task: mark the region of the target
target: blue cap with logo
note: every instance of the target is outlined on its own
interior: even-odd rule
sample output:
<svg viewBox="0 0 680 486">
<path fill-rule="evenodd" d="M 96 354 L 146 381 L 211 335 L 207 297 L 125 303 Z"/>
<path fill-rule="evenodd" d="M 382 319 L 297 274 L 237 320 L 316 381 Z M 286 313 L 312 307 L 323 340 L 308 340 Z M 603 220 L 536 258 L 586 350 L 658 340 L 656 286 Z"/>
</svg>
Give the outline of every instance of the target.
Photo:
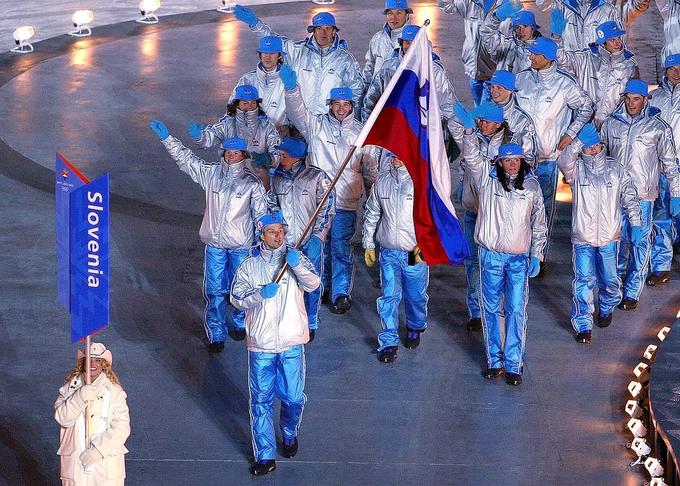
<svg viewBox="0 0 680 486">
<path fill-rule="evenodd" d="M 400 39 L 407 41 L 412 42 L 415 38 L 417 34 L 420 29 L 420 27 L 415 25 L 406 25 L 405 27 L 404 25 L 401 35 Z"/>
<path fill-rule="evenodd" d="M 297 138 L 289 137 L 285 137 L 279 145 L 275 146 L 276 149 L 286 152 L 290 156 L 294 158 L 301 158 L 306 155 L 307 147 L 306 143 L 302 140 Z"/>
<path fill-rule="evenodd" d="M 490 85 L 495 85 L 500 86 L 508 90 L 513 91 L 517 91 L 516 86 L 516 79 L 515 74 L 509 71 L 505 70 L 496 70 L 492 76 L 489 82 Z"/>
<path fill-rule="evenodd" d="M 557 61 L 557 45 L 555 41 L 551 39 L 544 37 L 538 37 L 528 48 L 529 52 L 543 56 L 547 59 L 551 61 Z"/>
<path fill-rule="evenodd" d="M 307 32 L 312 33 L 316 27 L 330 26 L 335 27 L 337 31 L 341 30 L 336 26 L 336 21 L 334 16 L 329 12 L 320 12 L 312 17 L 312 24 L 307 27 Z"/>
<path fill-rule="evenodd" d="M 388 10 L 395 9 L 399 9 L 404 10 L 409 13 L 413 13 L 413 10 L 409 6 L 407 0 L 386 0 L 385 5 L 384 14 L 386 14 Z"/>
<path fill-rule="evenodd" d="M 284 218 L 282 213 L 278 211 L 270 213 L 267 213 L 259 217 L 256 223 L 256 231 L 258 236 L 261 236 L 267 226 L 275 224 L 280 224 L 287 228 L 287 223 Z"/>
<path fill-rule="evenodd" d="M 249 85 L 242 85 L 236 87 L 235 92 L 234 99 L 241 101 L 250 101 L 254 100 L 261 101 L 261 98 L 259 98 L 258 92 L 256 87 Z"/>
<path fill-rule="evenodd" d="M 281 38 L 276 36 L 266 36 L 261 38 L 259 42 L 259 46 L 257 52 L 262 53 L 279 53 L 282 55 L 286 54 L 283 47 L 283 43 Z"/>
<path fill-rule="evenodd" d="M 535 15 L 531 11 L 525 10 L 521 10 L 512 16 L 512 27 L 523 26 L 531 26 L 535 30 L 540 27 L 536 24 Z"/>
<path fill-rule="evenodd" d="M 607 41 L 619 37 L 625 34 L 625 30 L 620 27 L 618 22 L 614 21 L 608 21 L 599 25 L 596 29 L 596 42 L 599 46 L 603 44 Z"/>
<path fill-rule="evenodd" d="M 676 54 L 671 54 L 666 57 L 664 61 L 664 68 L 667 69 L 671 67 L 677 66 L 680 65 L 680 53 Z"/>
<path fill-rule="evenodd" d="M 352 90 L 348 87 L 338 87 L 330 89 L 329 97 L 327 101 L 328 105 L 331 101 L 340 100 L 353 101 L 353 94 Z"/>
<path fill-rule="evenodd" d="M 648 84 L 643 81 L 639 79 L 632 79 L 627 82 L 624 90 L 622 94 L 628 94 L 641 95 L 645 97 L 649 96 L 649 91 Z"/>
<path fill-rule="evenodd" d="M 225 138 L 222 143 L 222 150 L 240 150 L 247 151 L 247 143 L 245 139 L 237 137 L 232 137 L 228 138 Z"/>
<path fill-rule="evenodd" d="M 499 147 L 498 157 L 499 159 L 520 157 L 524 158 L 524 154 L 521 146 L 515 143 L 507 143 L 509 144 L 504 144 Z"/>
</svg>

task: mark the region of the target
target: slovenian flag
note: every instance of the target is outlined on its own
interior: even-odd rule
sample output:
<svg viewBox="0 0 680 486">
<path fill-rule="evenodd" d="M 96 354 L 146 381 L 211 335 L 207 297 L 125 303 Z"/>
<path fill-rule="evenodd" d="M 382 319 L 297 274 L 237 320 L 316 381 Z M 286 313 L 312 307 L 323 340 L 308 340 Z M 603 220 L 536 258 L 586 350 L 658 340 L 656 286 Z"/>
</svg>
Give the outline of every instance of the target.
<svg viewBox="0 0 680 486">
<path fill-rule="evenodd" d="M 355 146 L 374 145 L 382 147 L 394 153 L 405 165 L 414 183 L 414 222 L 417 243 L 428 265 L 461 263 L 470 252 L 450 198 L 451 190 L 451 179 L 449 165 L 444 145 L 440 110 L 436 91 L 433 87 L 434 77 L 431 46 L 425 28 L 421 28 L 355 142 Z"/>
</svg>

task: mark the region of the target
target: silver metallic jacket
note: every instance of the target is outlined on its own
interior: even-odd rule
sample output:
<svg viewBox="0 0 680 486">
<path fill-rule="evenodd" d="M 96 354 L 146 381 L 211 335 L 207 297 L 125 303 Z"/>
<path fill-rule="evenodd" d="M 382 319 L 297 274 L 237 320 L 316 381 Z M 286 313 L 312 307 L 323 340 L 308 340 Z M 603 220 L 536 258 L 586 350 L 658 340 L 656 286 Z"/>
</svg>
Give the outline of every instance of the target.
<svg viewBox="0 0 680 486">
<path fill-rule="evenodd" d="M 680 144 L 680 84 L 673 87 L 668 79 L 664 77 L 659 87 L 652 92 L 649 103 L 660 110 L 660 116 L 666 123 L 670 125 L 673 132 L 673 136 L 677 151 Z"/>
<path fill-rule="evenodd" d="M 488 250 L 501 253 L 520 254 L 528 253 L 542 261 L 547 239 L 547 230 L 543 197 L 537 178 L 530 172 L 526 174 L 523 190 L 517 190 L 510 184 L 511 191 L 507 193 L 497 177 L 495 167 L 490 169 L 479 150 L 478 140 L 475 134 L 465 134 L 463 145 L 463 156 L 466 160 L 466 167 L 478 189 L 479 195 L 479 207 L 475 230 L 475 242 Z"/>
<path fill-rule="evenodd" d="M 243 248 L 252 246 L 255 236 L 255 222 L 258 217 L 266 212 L 266 194 L 261 182 L 255 175 L 245 168 L 246 160 L 230 165 L 223 161 L 217 164 L 210 164 L 197 157 L 193 152 L 172 136 L 168 136 L 163 143 L 171 157 L 175 160 L 179 168 L 187 174 L 205 190 L 206 200 L 203 218 L 199 234 L 204 244 L 220 248 Z"/>
<path fill-rule="evenodd" d="M 288 230 L 286 234 L 286 243 L 292 246 L 296 245 L 304 229 L 329 186 L 331 181 L 321 169 L 313 166 L 306 166 L 304 162 L 298 162 L 289 173 L 279 165 L 271 178 L 271 186 L 268 194 L 269 198 L 269 205 L 271 209 L 278 207 L 281 211 L 288 226 Z M 305 239 L 303 245 L 314 235 L 325 241 L 335 212 L 335 195 L 332 191 L 329 197 L 322 207 L 315 220 L 314 226 Z"/>
<path fill-rule="evenodd" d="M 345 41 L 340 39 L 336 35 L 332 44 L 324 49 L 320 48 L 312 36 L 300 41 L 293 41 L 272 31 L 268 25 L 259 21 L 251 30 L 261 37 L 272 35 L 280 37 L 284 44 L 284 48 L 287 53 L 286 60 L 297 74 L 297 80 L 302 92 L 305 104 L 313 114 L 325 114 L 327 110 L 326 102 L 332 88 L 339 87 L 349 87 L 353 93 L 355 106 L 359 106 L 364 87 L 364 82 L 358 62 L 349 50 Z"/>
<path fill-rule="evenodd" d="M 268 72 L 264 69 L 261 63 L 259 63 L 256 69 L 245 74 L 237 82 L 236 86 L 249 85 L 256 87 L 259 95 L 262 99 L 261 105 L 270 121 L 278 128 L 287 124 L 287 119 L 285 113 L 284 86 L 279 77 L 280 65 L 278 65 L 274 71 Z M 232 103 L 235 93 L 235 87 L 228 102 Z"/>
<path fill-rule="evenodd" d="M 572 244 L 586 244 L 597 247 L 605 246 L 611 242 L 620 240 L 622 215 L 622 207 L 628 216 L 632 226 L 641 226 L 640 204 L 634 185 L 627 171 L 616 159 L 607 156 L 604 149 L 594 156 L 590 156 L 580 153 L 583 145 L 578 139 L 565 149 L 556 161 L 572 191 Z"/>
<path fill-rule="evenodd" d="M 484 12 L 482 6 L 482 2 L 476 2 L 473 0 L 439 0 L 439 7 L 445 12 L 451 14 L 455 12 L 462 16 L 464 21 L 465 38 L 462 49 L 462 57 L 464 66 L 465 74 L 470 77 L 479 80 L 485 80 L 490 78 L 495 70 L 496 66 L 490 55 L 482 45 L 479 33 L 480 28 L 484 19 Z"/>
<path fill-rule="evenodd" d="M 364 91 L 367 90 L 373 78 L 379 71 L 383 63 L 392 57 L 394 50 L 399 48 L 398 40 L 403 30 L 403 26 L 397 29 L 390 29 L 386 22 L 382 30 L 373 35 L 369 43 L 369 46 L 365 56 L 365 64 L 363 69 L 364 87 Z M 410 18 L 406 21 L 405 25 L 410 25 Z"/>
<path fill-rule="evenodd" d="M 280 287 L 273 297 L 264 300 L 260 294 L 260 289 L 273 281 L 285 262 L 285 256 L 288 249 L 285 244 L 273 250 L 262 244 L 252 250 L 251 254 L 238 268 L 231 289 L 231 301 L 234 306 L 245 311 L 245 320 L 247 335 L 247 347 L 249 351 L 272 353 L 280 353 L 296 345 L 305 344 L 309 341 L 308 321 L 304 303 L 304 291 L 311 292 L 319 286 L 320 280 L 314 271 L 313 265 L 306 256 L 302 255 L 300 263 L 294 268 L 288 267 L 279 283 Z"/>
<path fill-rule="evenodd" d="M 293 124 L 307 140 L 309 156 L 308 163 L 322 169 L 330 179 L 333 179 L 363 126 L 350 115 L 340 122 L 328 111 L 323 115 L 314 115 L 305 108 L 300 89 L 297 85 L 294 89 L 285 91 L 287 116 Z M 356 150 L 347 166 L 342 173 L 335 187 L 336 209 L 356 211 L 364 189 L 368 193 L 377 175 L 377 149 L 373 146 L 366 146 Z"/>
<path fill-rule="evenodd" d="M 397 49 L 393 51 L 393 56 L 384 62 L 381 69 L 375 75 L 364 97 L 362 111 L 361 115 L 364 122 L 367 120 L 385 89 L 392 78 L 403 58 L 402 49 Z M 453 104 L 458 101 L 454 88 L 448 77 L 438 55 L 433 54 L 433 68 L 435 79 L 435 86 L 437 93 L 442 117 L 445 121 L 453 116 Z"/>
<path fill-rule="evenodd" d="M 632 52 L 624 49 L 616 53 L 611 53 L 602 46 L 592 45 L 581 51 L 566 51 L 562 48 L 558 49 L 558 66 L 574 75 L 579 81 L 580 86 L 585 90 L 594 102 L 596 110 L 594 119 L 594 123 L 599 128 L 607 117 L 613 112 L 621 101 L 621 94 L 628 80 L 639 78 L 639 68 Z"/>
<path fill-rule="evenodd" d="M 631 176 L 640 200 L 652 201 L 657 198 L 659 186 L 659 173 L 660 167 L 666 175 L 672 197 L 680 197 L 680 170 L 674 145 L 671 127 L 659 116 L 659 110 L 647 103 L 640 114 L 633 121 L 622 103 L 617 109 L 605 122 L 602 128 L 602 137 L 608 149 L 609 155 L 613 157 L 626 167 Z"/>
<path fill-rule="evenodd" d="M 596 40 L 596 27 L 607 21 L 618 21 L 627 24 L 631 22 L 642 13 L 641 6 L 642 0 L 629 0 L 624 3 L 622 9 L 617 6 L 616 1 L 606 0 L 597 0 L 592 2 L 588 0 L 551 0 L 545 1 L 537 0 L 537 7 L 545 11 L 555 8 L 560 9 L 567 20 L 567 24 L 562 36 L 566 51 L 579 51 L 586 48 Z"/>
<path fill-rule="evenodd" d="M 417 246 L 413 217 L 414 188 L 412 180 L 405 166 L 397 168 L 393 166 L 381 173 L 373 186 L 366 204 L 362 237 L 363 248 L 375 248 L 376 239 L 381 247 L 405 251 L 412 251 Z"/>
<path fill-rule="evenodd" d="M 278 161 L 278 152 L 274 147 L 280 143 L 279 133 L 267 116 L 260 115 L 257 109 L 247 112 L 237 109 L 235 116 L 224 115 L 217 123 L 205 127 L 197 144 L 203 148 L 209 148 L 221 143 L 225 138 L 238 137 L 246 139 L 248 151 L 254 153 L 269 153 L 274 159 Z"/>
<path fill-rule="evenodd" d="M 529 114 L 533 120 L 536 131 L 537 147 L 537 161 L 555 160 L 559 154 L 557 150 L 557 146 L 560 139 L 565 134 L 574 139 L 583 126 L 590 121 L 593 114 L 593 103 L 588 95 L 571 75 L 557 68 L 554 63 L 550 66 L 540 71 L 529 69 L 517 74 L 516 81 L 517 88 L 516 99 L 519 106 Z"/>
<path fill-rule="evenodd" d="M 656 0 L 656 4 L 660 13 L 664 20 L 664 30 L 665 44 L 662 51 L 662 59 L 671 54 L 675 54 L 680 53 L 680 0 Z M 627 3 L 632 0 L 627 0 Z"/>
<path fill-rule="evenodd" d="M 497 69 L 502 69 L 517 73 L 529 68 L 530 64 L 528 47 L 532 45 L 535 39 L 531 39 L 528 41 L 522 41 L 518 39 L 513 29 L 509 35 L 506 35 L 500 30 L 501 22 L 493 13 L 489 13 L 484 20 L 480 28 L 479 33 L 482 45 L 497 64 Z M 540 32 L 536 34 L 540 37 Z"/>
<path fill-rule="evenodd" d="M 466 159 L 461 157 L 459 169 L 460 182 L 462 185 L 462 190 L 461 203 L 466 210 L 476 214 L 479 208 L 479 199 L 478 188 L 473 177 L 473 174 L 466 170 Z M 479 130 L 475 130 L 475 134 L 478 140 L 478 147 L 480 154 L 486 163 L 489 170 L 493 168 L 494 159 L 497 157 L 500 146 L 504 143 L 505 131 L 501 130 L 490 138 L 490 139 L 480 133 Z"/>
</svg>

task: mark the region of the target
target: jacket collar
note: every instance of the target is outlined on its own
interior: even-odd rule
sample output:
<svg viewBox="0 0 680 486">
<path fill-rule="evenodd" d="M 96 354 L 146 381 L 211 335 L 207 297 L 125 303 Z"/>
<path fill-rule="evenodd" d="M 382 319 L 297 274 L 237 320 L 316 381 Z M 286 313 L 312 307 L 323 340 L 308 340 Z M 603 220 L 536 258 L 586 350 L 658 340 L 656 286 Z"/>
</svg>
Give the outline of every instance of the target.
<svg viewBox="0 0 680 486">
<path fill-rule="evenodd" d="M 649 103 L 647 100 L 643 109 L 640 114 L 633 119 L 628 113 L 625 106 L 625 102 L 621 102 L 617 108 L 612 115 L 613 117 L 626 124 L 631 125 L 644 120 L 652 117 L 660 113 L 660 110 Z"/>
<path fill-rule="evenodd" d="M 579 154 L 588 168 L 592 173 L 602 173 L 605 167 L 606 155 L 606 151 L 603 147 L 600 152 L 594 156 L 587 155 L 583 153 Z"/>
<path fill-rule="evenodd" d="M 267 83 L 279 79 L 279 73 L 281 68 L 281 64 L 277 64 L 276 68 L 271 71 L 266 71 L 260 61 L 257 66 L 256 72 L 258 79 L 264 80 Z"/>
<path fill-rule="evenodd" d="M 282 261 L 285 256 L 287 249 L 287 247 L 285 243 L 278 248 L 274 249 L 269 248 L 263 241 L 258 247 L 260 257 L 261 257 L 268 263 L 277 263 Z"/>
<path fill-rule="evenodd" d="M 341 121 L 337 119 L 333 113 L 329 109 L 326 115 L 328 119 L 332 126 L 336 126 L 342 129 L 348 129 L 353 126 L 355 122 L 354 117 L 354 113 L 355 107 L 353 107 L 353 111 L 349 114 Z"/>
<path fill-rule="evenodd" d="M 628 60 L 634 57 L 633 53 L 624 48 L 620 51 L 616 53 L 612 53 L 607 50 L 603 45 L 598 45 L 594 42 L 588 45 L 591 52 L 599 57 L 606 59 L 611 62 L 612 61 Z"/>
<path fill-rule="evenodd" d="M 258 109 L 247 112 L 245 112 L 237 108 L 235 116 L 236 121 L 250 127 L 256 126 L 263 117 L 260 114 Z M 264 117 L 266 120 L 266 115 Z"/>
<path fill-rule="evenodd" d="M 551 65 L 546 68 L 539 71 L 535 69 L 530 68 L 532 75 L 536 80 L 544 80 L 542 81 L 548 80 L 554 76 L 557 71 L 557 63 L 552 61 Z"/>
<path fill-rule="evenodd" d="M 294 180 L 306 167 L 304 160 L 300 160 L 292 167 L 291 171 L 284 170 L 282 166 L 278 165 L 275 170 L 274 173 L 279 176 L 290 180 Z"/>
<path fill-rule="evenodd" d="M 347 45 L 346 41 L 339 39 L 337 33 L 334 37 L 333 42 L 327 47 L 322 49 L 315 40 L 313 36 L 307 37 L 304 42 L 306 47 L 318 54 L 323 54 L 327 55 L 333 52 L 338 49 L 346 49 Z"/>
<path fill-rule="evenodd" d="M 581 2 L 578 0 L 564 0 L 563 4 L 566 8 L 570 10 L 579 16 L 581 16 Z M 589 8 L 587 14 L 600 7 L 606 3 L 606 0 L 591 0 Z"/>
<path fill-rule="evenodd" d="M 225 176 L 230 177 L 234 177 L 239 174 L 245 169 L 246 159 L 234 164 L 228 164 L 222 157 L 220 164 L 222 168 L 222 172 Z"/>
<path fill-rule="evenodd" d="M 678 91 L 680 95 L 680 83 L 679 83 L 674 86 L 671 83 L 666 76 L 664 76 L 661 82 L 661 87 L 665 90 L 670 94 L 673 95 L 675 90 L 679 90 Z"/>
<path fill-rule="evenodd" d="M 389 28 L 388 24 L 386 21 L 383 27 L 383 32 L 384 32 L 389 36 L 392 41 L 396 41 L 398 39 L 402 32 L 404 27 L 411 24 L 410 15 L 409 17 L 404 25 L 405 26 L 399 27 L 401 28 L 393 29 Z"/>
</svg>

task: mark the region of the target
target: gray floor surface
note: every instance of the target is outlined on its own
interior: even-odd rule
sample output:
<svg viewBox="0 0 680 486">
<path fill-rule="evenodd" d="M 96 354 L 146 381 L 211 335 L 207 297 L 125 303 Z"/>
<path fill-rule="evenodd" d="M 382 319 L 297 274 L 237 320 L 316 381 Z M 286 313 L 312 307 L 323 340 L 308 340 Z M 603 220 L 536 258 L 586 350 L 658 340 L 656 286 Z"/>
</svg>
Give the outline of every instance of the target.
<svg viewBox="0 0 680 486">
<path fill-rule="evenodd" d="M 246 472 L 251 456 L 245 346 L 231 341 L 220 356 L 208 356 L 204 346 L 201 291 L 203 247 L 197 237 L 203 205 L 203 191 L 178 170 L 148 126 L 151 117 L 166 120 L 172 132 L 187 142 L 187 120 L 213 121 L 223 113 L 225 100 L 238 76 L 255 65 L 256 38 L 245 27 L 220 14 L 202 13 L 165 18 L 161 27 L 122 24 L 101 30 L 103 38 L 74 42 L 65 38 L 46 41 L 44 53 L 19 59 L 0 56 L 0 187 L 3 230 L 0 234 L 0 385 L 0 484 L 58 484 L 58 428 L 51 415 L 57 390 L 74 361 L 75 346 L 69 345 L 69 315 L 56 304 L 52 174 L 55 149 L 62 152 L 91 178 L 109 170 L 112 195 L 112 326 L 99 335 L 113 351 L 116 369 L 129 396 L 133 433 L 127 444 L 128 484 L 502 484 L 617 485 L 642 483 L 643 475 L 627 466 L 631 458 L 624 445 L 631 438 L 623 429 L 626 386 L 644 348 L 661 326 L 671 322 L 680 306 L 680 286 L 676 258 L 672 282 L 661 288 L 645 288 L 638 311 L 616 314 L 611 329 L 595 329 L 592 346 L 576 345 L 569 322 L 571 271 L 568 203 L 559 204 L 548 275 L 531 283 L 525 383 L 519 389 L 485 381 L 480 375 L 485 360 L 480 335 L 466 333 L 465 285 L 463 267 L 436 267 L 431 272 L 428 329 L 418 350 L 401 350 L 397 362 L 387 367 L 376 361 L 375 271 L 367 271 L 358 252 L 353 309 L 343 317 L 322 310 L 319 336 L 307 349 L 307 403 L 300 435 L 300 453 L 292 460 L 280 460 L 275 475 L 254 479 Z M 433 2 L 415 2 L 417 21 L 432 18 L 432 39 L 462 100 L 470 100 L 460 60 L 462 20 L 441 13 Z M 333 7 L 344 36 L 360 59 L 371 34 L 381 27 L 381 2 L 347 1 Z M 281 33 L 302 38 L 313 7 L 307 1 L 295 4 L 259 6 L 255 10 Z M 657 35 L 652 12 L 632 29 L 630 45 L 641 58 L 643 73 L 653 71 Z"/>
</svg>

